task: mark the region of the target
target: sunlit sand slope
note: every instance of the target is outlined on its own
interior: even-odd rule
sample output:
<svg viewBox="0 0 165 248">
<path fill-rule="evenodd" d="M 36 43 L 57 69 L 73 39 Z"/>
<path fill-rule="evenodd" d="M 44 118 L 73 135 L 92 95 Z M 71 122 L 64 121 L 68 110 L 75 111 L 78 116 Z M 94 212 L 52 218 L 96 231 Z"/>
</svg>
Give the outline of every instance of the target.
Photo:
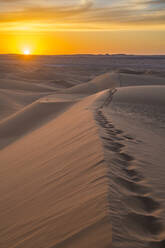
<svg viewBox="0 0 165 248">
<path fill-rule="evenodd" d="M 7 147 L 0 152 L 0 217 L 1 221 L 0 244 L 2 248 L 60 248 L 64 247 L 69 248 L 84 248 L 88 247 L 93 248 L 104 248 L 111 247 L 111 228 L 109 220 L 107 195 L 108 187 L 106 176 L 107 171 L 102 150 L 102 146 L 99 139 L 96 124 L 93 118 L 93 114 L 89 107 L 96 98 L 95 94 L 85 99 L 71 107 L 68 111 L 49 122 L 49 123 L 25 136 Z"/>
<path fill-rule="evenodd" d="M 3 121 L 0 122 L 0 149 L 4 148 L 5 146 L 31 131 L 43 125 L 47 122 L 61 114 L 63 112 L 74 103 L 74 101 L 61 99 L 57 99 L 53 101 L 47 101 L 43 99 L 37 101 L 31 104 L 7 118 Z"/>
<path fill-rule="evenodd" d="M 2 120 L 25 107 L 27 105 L 46 95 L 47 95 L 55 91 L 55 87 L 46 86 L 42 84 L 20 80 L 4 78 L 0 80 L 0 121 L 3 121 Z"/>
<path fill-rule="evenodd" d="M 9 116 L 25 107 L 25 106 L 42 97 L 45 95 L 47 95 L 46 93 L 30 92 L 24 91 L 8 90 L 4 89 L 0 89 L 0 121 L 1 121 Z"/>
</svg>

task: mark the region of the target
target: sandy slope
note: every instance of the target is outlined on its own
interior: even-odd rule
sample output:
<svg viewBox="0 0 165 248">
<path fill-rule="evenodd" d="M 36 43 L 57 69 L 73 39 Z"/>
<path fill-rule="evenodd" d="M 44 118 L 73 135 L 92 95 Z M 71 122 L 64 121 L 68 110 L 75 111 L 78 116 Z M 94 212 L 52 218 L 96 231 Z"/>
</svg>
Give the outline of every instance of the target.
<svg viewBox="0 0 165 248">
<path fill-rule="evenodd" d="M 63 112 L 75 102 L 61 99 L 57 99 L 53 101 L 38 100 L 12 115 L 8 118 L 7 118 L 3 121 L 0 122 L 0 149 L 4 148 L 7 145 L 29 132 L 41 126 L 52 119 L 56 117 Z"/>
<path fill-rule="evenodd" d="M 8 117 L 14 113 L 15 113 L 23 108 L 27 105 L 48 94 L 46 93 L 21 91 L 5 89 L 0 89 L 0 120 L 1 122 L 4 118 Z"/>
<path fill-rule="evenodd" d="M 0 212 L 1 226 L 0 243 L 2 248 L 17 247 L 27 248 L 70 247 L 111 247 L 111 227 L 109 221 L 107 205 L 107 190 L 106 167 L 104 163 L 102 148 L 98 135 L 98 131 L 91 110 L 88 109 L 89 105 L 96 99 L 96 94 L 76 104 L 69 110 L 42 127 L 33 132 L 11 145 L 1 151 L 0 158 L 1 165 L 0 170 L 1 179 L 0 182 Z"/>
<path fill-rule="evenodd" d="M 165 248 L 165 197 L 164 197 L 165 183 L 164 179 L 165 177 L 164 155 L 165 151 L 165 116 L 164 112 L 165 106 L 165 86 L 154 86 L 144 86 L 122 87 L 117 89 L 109 105 L 103 107 L 98 113 L 98 120 L 101 131 L 101 136 L 104 143 L 105 157 L 108 166 L 109 163 L 109 178 L 111 186 L 109 191 L 110 203 L 110 213 L 112 226 L 113 240 L 113 246 L 116 248 Z"/>
<path fill-rule="evenodd" d="M 111 247 L 111 226 L 109 220 L 107 195 L 108 191 L 108 186 L 106 176 L 107 169 L 104 160 L 104 156 L 91 106 L 98 97 L 97 94 L 87 97 L 83 100 L 80 93 L 90 94 L 105 88 L 116 85 L 108 73 L 93 81 L 70 91 L 77 94 L 64 94 L 63 90 L 60 94 L 54 94 L 36 101 L 12 115 L 0 123 L 0 132 L 1 148 L 3 148 L 0 153 L 0 185 L 0 216 L 1 222 L 0 245 L 4 248 L 27 248 L 77 247 L 82 248 L 89 247 L 94 248 L 107 247 Z M 91 83 L 95 87 L 91 92 Z M 82 92 L 78 90 L 85 89 Z"/>
<path fill-rule="evenodd" d="M 130 87 L 126 87 L 122 88 L 117 91 L 117 95 L 116 93 L 113 98 L 113 103 L 118 102 L 116 103 L 127 104 L 125 103 L 130 104 L 131 107 L 133 104 L 137 104 L 146 105 L 144 104 L 151 105 L 156 105 L 160 108 L 165 106 L 165 86 L 157 85 L 159 86 L 143 86 L 137 87 L 139 86 Z"/>
<path fill-rule="evenodd" d="M 56 88 L 54 87 L 47 86 L 47 85 L 24 81 L 14 79 L 3 78 L 1 79 L 0 80 L 0 121 L 3 121 L 2 120 L 25 107 L 27 105 L 48 94 L 55 92 Z"/>
</svg>

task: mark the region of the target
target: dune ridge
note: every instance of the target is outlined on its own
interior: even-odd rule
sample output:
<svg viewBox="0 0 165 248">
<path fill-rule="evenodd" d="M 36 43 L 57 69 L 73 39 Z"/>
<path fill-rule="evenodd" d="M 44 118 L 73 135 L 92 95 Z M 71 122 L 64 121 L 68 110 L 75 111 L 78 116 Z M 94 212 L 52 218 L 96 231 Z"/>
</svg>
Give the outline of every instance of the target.
<svg viewBox="0 0 165 248">
<path fill-rule="evenodd" d="M 95 89 L 91 91 L 92 95 L 83 99 L 79 91 L 72 89 L 76 94 L 66 94 L 62 91 L 58 93 L 44 97 L 34 102 L 3 121 L 1 122 L 0 127 L 1 144 L 3 149 L 0 152 L 0 162 L 2 165 L 0 168 L 1 179 L 0 184 L 0 210 L 1 226 L 0 243 L 3 248 L 15 247 L 19 248 L 34 247 L 42 248 L 63 247 L 94 247 L 111 247 L 112 239 L 111 225 L 109 218 L 108 190 L 107 169 L 101 142 L 99 138 L 97 125 L 94 119 L 93 111 L 104 99 L 101 93 L 95 94 L 96 90 L 99 93 L 100 87 L 114 87 L 114 82 L 107 75 L 103 75 L 97 79 L 97 85 L 93 84 Z M 83 85 L 84 91 L 88 95 L 88 83 Z M 103 79 L 105 79 L 104 86 L 101 85 Z"/>
<path fill-rule="evenodd" d="M 1 246 L 5 248 L 14 247 L 20 248 L 47 247 L 111 247 L 111 227 L 109 219 L 109 215 L 107 198 L 108 184 L 106 176 L 107 171 L 102 148 L 93 114 L 89 107 L 98 95 L 93 95 L 73 105 L 69 110 L 52 120 L 48 123 L 3 149 L 0 153 L 1 169 L 1 183 L 0 192 L 1 196 L 0 203 L 1 231 L 0 238 Z"/>
<path fill-rule="evenodd" d="M 107 73 L 102 75 L 95 78 L 89 82 L 76 86 L 71 87 L 71 88 L 59 91 L 54 94 L 50 94 L 46 97 L 40 98 L 41 99 L 33 102 L 33 103 L 26 106 L 12 115 L 5 119 L 0 122 L 0 150 L 6 146 L 27 133 L 33 130 L 47 122 L 51 119 L 62 113 L 64 111 L 70 106 L 80 99 L 85 96 L 90 95 L 105 89 L 113 87 L 118 84 L 118 73 Z M 15 100 L 21 100 L 20 96 Z M 31 87 L 31 84 L 28 85 Z"/>
</svg>

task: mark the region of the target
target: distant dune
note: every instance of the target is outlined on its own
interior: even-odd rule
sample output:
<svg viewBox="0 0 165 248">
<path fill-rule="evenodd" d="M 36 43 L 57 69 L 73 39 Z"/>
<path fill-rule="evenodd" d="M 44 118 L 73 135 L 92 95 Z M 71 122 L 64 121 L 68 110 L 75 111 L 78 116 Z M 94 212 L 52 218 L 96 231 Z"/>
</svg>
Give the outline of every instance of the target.
<svg viewBox="0 0 165 248">
<path fill-rule="evenodd" d="M 119 74 L 117 73 L 111 72 L 113 73 L 106 73 L 102 75 L 98 76 L 92 80 L 86 83 L 75 86 L 65 90 L 60 91 L 60 93 L 72 94 L 76 94 L 89 95 L 94 94 L 103 90 L 108 89 L 110 88 L 119 86 Z"/>
<path fill-rule="evenodd" d="M 44 85 L 38 85 L 38 84 L 25 82 L 11 79 L 0 79 L 3 81 L 0 81 L 0 88 L 3 89 L 8 89 L 12 90 L 12 89 L 16 90 L 20 90 L 33 92 L 37 91 L 35 92 L 49 92 L 54 90 L 56 89 L 47 86 L 46 88 Z"/>
</svg>

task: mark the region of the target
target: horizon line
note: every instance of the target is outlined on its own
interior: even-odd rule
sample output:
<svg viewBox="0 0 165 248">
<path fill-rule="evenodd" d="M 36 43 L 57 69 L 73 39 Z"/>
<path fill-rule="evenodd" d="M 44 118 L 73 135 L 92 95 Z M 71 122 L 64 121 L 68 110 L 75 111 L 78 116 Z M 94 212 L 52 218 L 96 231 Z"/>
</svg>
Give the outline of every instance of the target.
<svg viewBox="0 0 165 248">
<path fill-rule="evenodd" d="M 9 55 L 24 56 L 28 57 L 33 56 L 118 56 L 116 55 L 121 56 L 165 56 L 165 52 L 164 54 L 157 54 L 153 53 L 152 55 L 152 53 L 148 54 L 150 53 L 145 54 L 127 53 L 81 53 L 65 54 L 29 54 L 28 56 L 22 53 L 0 53 L 0 57 L 2 55 Z"/>
</svg>

